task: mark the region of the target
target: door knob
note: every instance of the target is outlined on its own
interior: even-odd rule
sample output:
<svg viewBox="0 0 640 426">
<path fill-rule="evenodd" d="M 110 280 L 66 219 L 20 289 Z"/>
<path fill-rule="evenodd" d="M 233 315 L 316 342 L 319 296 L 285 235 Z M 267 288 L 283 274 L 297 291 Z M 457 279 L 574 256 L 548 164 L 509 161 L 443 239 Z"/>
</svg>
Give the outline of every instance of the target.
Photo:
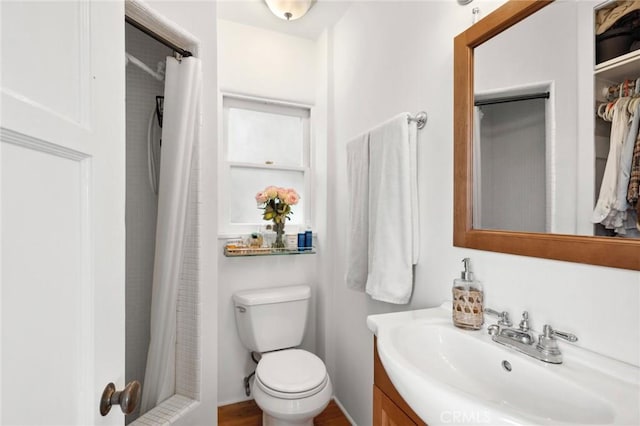
<svg viewBox="0 0 640 426">
<path fill-rule="evenodd" d="M 100 403 L 100 412 L 102 416 L 106 416 L 113 405 L 119 405 L 124 414 L 129 414 L 133 412 L 137 406 L 140 398 L 141 390 L 141 386 L 137 379 L 128 383 L 122 391 L 116 391 L 115 385 L 113 383 L 109 383 L 105 388 L 102 395 Z"/>
</svg>

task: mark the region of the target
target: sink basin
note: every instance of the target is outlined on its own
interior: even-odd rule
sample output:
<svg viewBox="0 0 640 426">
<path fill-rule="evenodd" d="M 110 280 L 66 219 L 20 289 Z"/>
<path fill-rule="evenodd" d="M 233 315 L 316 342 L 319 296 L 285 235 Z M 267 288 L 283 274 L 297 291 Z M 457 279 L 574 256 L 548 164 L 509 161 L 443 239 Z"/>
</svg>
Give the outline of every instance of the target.
<svg viewBox="0 0 640 426">
<path fill-rule="evenodd" d="M 444 306 L 438 308 L 370 316 L 367 320 L 369 328 L 376 334 L 379 356 L 390 378 L 400 394 L 421 418 L 430 425 L 441 424 L 510 424 L 584 425 L 597 424 L 640 425 L 640 369 L 636 367 L 585 350 L 573 345 L 560 343 L 564 356 L 564 364 L 550 364 L 537 360 L 493 342 L 485 330 L 469 331 L 456 328 L 451 323 L 451 311 Z"/>
</svg>

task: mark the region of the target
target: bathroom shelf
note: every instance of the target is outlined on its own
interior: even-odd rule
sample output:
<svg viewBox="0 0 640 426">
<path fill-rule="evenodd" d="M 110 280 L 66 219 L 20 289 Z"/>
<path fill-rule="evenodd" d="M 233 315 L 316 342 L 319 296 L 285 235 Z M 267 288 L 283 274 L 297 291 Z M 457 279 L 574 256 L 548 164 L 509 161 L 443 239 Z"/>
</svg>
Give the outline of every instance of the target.
<svg viewBox="0 0 640 426">
<path fill-rule="evenodd" d="M 270 256 L 277 255 L 275 256 L 288 255 L 295 255 L 316 254 L 315 248 L 308 250 L 289 249 L 259 248 L 246 247 L 238 248 L 231 248 L 224 247 L 224 255 L 227 257 L 245 257 L 266 256 Z"/>
</svg>

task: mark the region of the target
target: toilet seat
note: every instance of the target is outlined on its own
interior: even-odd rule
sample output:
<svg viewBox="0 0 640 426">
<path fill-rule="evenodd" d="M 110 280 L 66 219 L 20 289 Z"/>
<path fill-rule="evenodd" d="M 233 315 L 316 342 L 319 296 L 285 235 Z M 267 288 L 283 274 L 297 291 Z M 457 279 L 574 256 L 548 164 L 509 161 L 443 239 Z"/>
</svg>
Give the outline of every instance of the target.
<svg viewBox="0 0 640 426">
<path fill-rule="evenodd" d="M 295 399 L 309 397 L 319 392 L 326 386 L 328 379 L 326 368 L 322 360 L 312 353 L 298 349 L 289 349 L 264 354 L 256 369 L 256 383 L 264 392 L 277 398 L 290 399 Z"/>
</svg>

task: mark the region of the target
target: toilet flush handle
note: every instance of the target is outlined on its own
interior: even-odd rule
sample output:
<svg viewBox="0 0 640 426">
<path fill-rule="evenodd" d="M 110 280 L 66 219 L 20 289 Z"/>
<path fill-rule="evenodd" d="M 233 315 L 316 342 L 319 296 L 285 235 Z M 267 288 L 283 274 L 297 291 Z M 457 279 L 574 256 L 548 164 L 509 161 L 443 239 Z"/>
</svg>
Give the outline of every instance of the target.
<svg viewBox="0 0 640 426">
<path fill-rule="evenodd" d="M 236 307 L 240 313 L 244 313 L 246 312 L 246 308 L 243 306 L 236 306 Z"/>
</svg>

